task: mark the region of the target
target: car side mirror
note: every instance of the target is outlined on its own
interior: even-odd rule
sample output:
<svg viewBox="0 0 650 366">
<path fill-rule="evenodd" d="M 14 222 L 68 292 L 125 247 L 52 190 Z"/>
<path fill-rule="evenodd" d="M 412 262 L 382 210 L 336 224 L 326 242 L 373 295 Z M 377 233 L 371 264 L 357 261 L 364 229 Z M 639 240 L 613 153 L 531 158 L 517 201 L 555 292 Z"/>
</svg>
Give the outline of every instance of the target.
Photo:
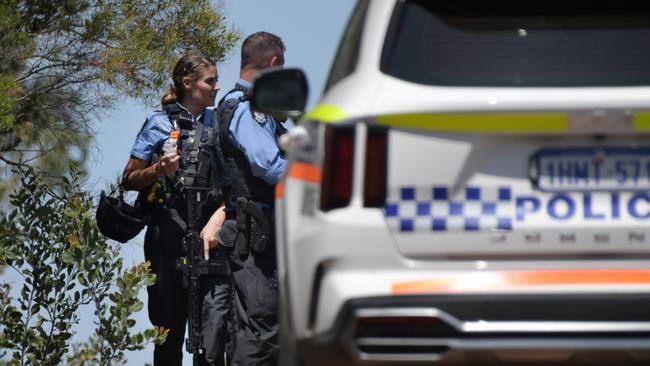
<svg viewBox="0 0 650 366">
<path fill-rule="evenodd" d="M 308 86 L 306 76 L 302 70 L 297 68 L 287 68 L 285 69 L 274 69 L 265 71 L 259 74 L 255 80 L 252 89 L 250 97 L 253 108 L 264 113 L 270 114 L 279 118 L 291 117 L 296 122 L 304 113 L 308 95 Z"/>
</svg>

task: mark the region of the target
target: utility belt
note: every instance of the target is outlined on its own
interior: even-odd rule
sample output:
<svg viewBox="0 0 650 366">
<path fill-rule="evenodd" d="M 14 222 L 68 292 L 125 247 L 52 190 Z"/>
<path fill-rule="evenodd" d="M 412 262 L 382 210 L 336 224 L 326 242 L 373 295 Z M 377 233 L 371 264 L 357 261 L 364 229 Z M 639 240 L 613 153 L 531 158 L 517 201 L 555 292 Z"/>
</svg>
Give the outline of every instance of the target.
<svg viewBox="0 0 650 366">
<path fill-rule="evenodd" d="M 237 228 L 236 249 L 241 258 L 247 257 L 251 251 L 255 254 L 261 255 L 269 252 L 270 248 L 274 243 L 274 211 L 272 206 L 266 205 L 261 205 L 253 201 L 243 197 L 238 197 L 235 202 L 235 211 L 231 209 L 226 211 L 226 219 L 235 220 Z"/>
</svg>

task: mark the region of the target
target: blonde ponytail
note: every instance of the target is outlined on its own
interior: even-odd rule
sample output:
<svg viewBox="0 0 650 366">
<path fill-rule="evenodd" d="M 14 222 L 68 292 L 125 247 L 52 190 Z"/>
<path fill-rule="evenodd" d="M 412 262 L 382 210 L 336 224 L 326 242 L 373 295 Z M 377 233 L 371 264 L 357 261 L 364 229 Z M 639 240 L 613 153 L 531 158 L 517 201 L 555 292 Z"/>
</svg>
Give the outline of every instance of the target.
<svg viewBox="0 0 650 366">
<path fill-rule="evenodd" d="M 164 94 L 161 99 L 161 107 L 163 107 L 166 105 L 171 104 L 176 102 L 178 98 L 177 97 L 176 90 L 173 84 L 168 89 Z"/>
</svg>

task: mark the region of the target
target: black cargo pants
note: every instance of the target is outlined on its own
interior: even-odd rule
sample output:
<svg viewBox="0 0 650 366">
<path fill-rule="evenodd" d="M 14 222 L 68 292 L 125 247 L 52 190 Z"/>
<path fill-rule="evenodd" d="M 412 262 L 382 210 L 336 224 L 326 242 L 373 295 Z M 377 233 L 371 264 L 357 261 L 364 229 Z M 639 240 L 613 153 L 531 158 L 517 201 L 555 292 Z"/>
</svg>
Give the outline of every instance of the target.
<svg viewBox="0 0 650 366">
<path fill-rule="evenodd" d="M 233 311 L 231 333 L 232 341 L 231 366 L 266 365 L 277 365 L 278 341 L 278 295 L 277 266 L 274 237 L 271 233 L 265 253 L 257 253 L 250 249 L 247 256 L 241 256 L 237 247 L 245 243 L 237 243 L 236 223 L 232 220 L 227 220 L 220 234 L 221 239 L 230 243 L 229 247 L 233 248 L 231 256 L 232 283 L 233 293 L 231 306 Z"/>
<path fill-rule="evenodd" d="M 225 365 L 224 355 L 227 351 L 226 347 L 228 339 L 228 325 L 230 316 L 231 296 L 231 281 L 230 277 L 212 276 L 210 275 L 201 277 L 201 289 L 202 309 L 201 318 L 202 324 L 201 333 L 205 350 L 204 357 L 199 364 L 206 366 L 221 366 Z M 220 241 L 219 247 L 210 251 L 210 256 L 212 260 L 227 260 L 230 250 L 224 247 Z"/>
<path fill-rule="evenodd" d="M 166 340 L 162 345 L 154 345 L 154 366 L 161 366 L 165 365 L 176 366 L 182 366 L 184 342 L 187 317 L 187 293 L 182 284 L 182 273 L 175 268 L 175 262 L 182 254 L 182 241 L 184 234 L 184 228 L 179 224 L 177 212 L 166 208 L 154 208 L 152 212 L 152 217 L 146 232 L 144 245 L 145 259 L 151 262 L 151 270 L 156 276 L 156 284 L 147 287 L 148 297 L 148 313 L 151 323 L 157 327 L 163 327 L 169 330 Z"/>
</svg>

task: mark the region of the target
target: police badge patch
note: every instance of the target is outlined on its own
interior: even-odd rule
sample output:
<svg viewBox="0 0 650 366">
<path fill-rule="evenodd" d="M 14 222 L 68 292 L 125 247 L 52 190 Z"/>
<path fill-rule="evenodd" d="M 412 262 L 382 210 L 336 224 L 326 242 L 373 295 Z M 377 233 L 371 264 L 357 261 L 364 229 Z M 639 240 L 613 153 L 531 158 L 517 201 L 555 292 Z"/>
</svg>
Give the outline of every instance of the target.
<svg viewBox="0 0 650 366">
<path fill-rule="evenodd" d="M 262 124 L 266 122 L 267 120 L 266 114 L 257 111 L 253 111 L 253 116 L 256 122 L 257 122 L 260 124 Z"/>
</svg>

